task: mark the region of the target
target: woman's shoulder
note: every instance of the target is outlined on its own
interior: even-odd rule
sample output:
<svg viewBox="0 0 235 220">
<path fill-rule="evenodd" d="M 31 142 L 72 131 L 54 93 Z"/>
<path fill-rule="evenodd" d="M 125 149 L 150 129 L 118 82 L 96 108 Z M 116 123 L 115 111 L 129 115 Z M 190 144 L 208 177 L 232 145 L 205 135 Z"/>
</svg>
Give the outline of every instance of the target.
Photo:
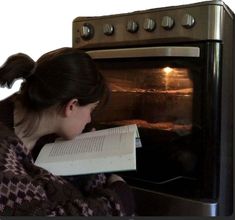
<svg viewBox="0 0 235 220">
<path fill-rule="evenodd" d="M 16 154 L 21 154 L 20 158 L 21 157 L 24 157 L 28 155 L 29 153 L 28 149 L 27 149 L 23 143 L 16 135 L 13 130 L 9 129 L 6 125 L 1 122 L 0 123 L 0 151 L 1 157 L 4 157 L 4 153 L 5 154 L 9 153 L 10 150 L 15 151 Z"/>
<path fill-rule="evenodd" d="M 14 138 L 16 137 L 14 131 L 12 130 L 8 127 L 2 122 L 0 120 L 0 141 L 4 139 Z"/>
</svg>

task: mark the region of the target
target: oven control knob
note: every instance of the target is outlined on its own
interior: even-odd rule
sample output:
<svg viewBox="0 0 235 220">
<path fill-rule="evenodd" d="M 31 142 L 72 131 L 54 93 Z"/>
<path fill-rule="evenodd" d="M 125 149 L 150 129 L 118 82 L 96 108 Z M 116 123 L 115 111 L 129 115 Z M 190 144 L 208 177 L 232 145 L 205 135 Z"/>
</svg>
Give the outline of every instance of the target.
<svg viewBox="0 0 235 220">
<path fill-rule="evenodd" d="M 149 18 L 146 18 L 144 21 L 143 27 L 144 29 L 145 30 L 149 32 L 155 31 L 154 30 L 156 26 L 156 23 L 153 19 Z"/>
<path fill-rule="evenodd" d="M 162 19 L 161 25 L 164 29 L 169 30 L 173 28 L 174 27 L 174 23 L 175 23 L 173 18 L 169 16 L 164 16 Z"/>
<path fill-rule="evenodd" d="M 189 14 L 185 14 L 182 19 L 182 21 L 181 25 L 186 28 L 188 29 L 193 27 L 195 23 L 195 20 L 193 16 Z"/>
<path fill-rule="evenodd" d="M 94 29 L 92 25 L 88 23 L 85 23 L 81 28 L 80 33 L 81 31 L 81 36 L 84 40 L 88 40 L 92 38 L 94 35 Z"/>
<path fill-rule="evenodd" d="M 137 32 L 139 27 L 138 23 L 132 20 L 130 20 L 129 22 L 128 20 L 127 27 L 127 31 L 131 33 L 133 33 Z"/>
<path fill-rule="evenodd" d="M 105 35 L 109 35 L 108 36 L 113 34 L 114 30 L 114 29 L 113 25 L 109 24 L 104 24 L 103 28 L 103 32 Z"/>
</svg>

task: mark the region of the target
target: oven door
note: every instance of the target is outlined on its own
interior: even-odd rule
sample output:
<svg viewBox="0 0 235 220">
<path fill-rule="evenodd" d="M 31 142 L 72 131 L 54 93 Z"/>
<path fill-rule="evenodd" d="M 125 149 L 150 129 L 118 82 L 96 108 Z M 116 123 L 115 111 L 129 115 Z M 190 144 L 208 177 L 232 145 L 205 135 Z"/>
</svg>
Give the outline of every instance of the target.
<svg viewBox="0 0 235 220">
<path fill-rule="evenodd" d="M 217 185 L 219 154 L 219 138 L 220 126 L 219 121 L 220 111 L 220 63 L 217 57 L 222 47 L 217 43 L 201 43 L 201 44 L 130 48 L 86 51 L 94 59 L 97 66 L 107 81 L 110 88 L 111 94 L 109 102 L 102 110 L 94 115 L 94 126 L 98 129 L 128 124 L 137 124 L 142 144 L 142 148 L 137 148 L 137 171 L 119 172 L 135 190 L 136 198 L 141 204 L 138 208 L 139 214 L 146 215 L 166 215 L 166 213 L 162 213 L 163 208 L 158 205 L 164 201 L 169 205 L 173 205 L 167 215 L 176 215 L 186 213 L 185 207 L 193 215 L 215 215 L 216 211 Z M 185 201 L 192 201 L 192 209 L 184 205 Z M 174 205 L 175 203 L 182 204 L 181 208 Z M 199 208 L 194 205 L 201 201 Z M 148 196 L 144 200 L 144 194 Z M 210 203 L 204 203 L 205 199 Z M 153 204 L 149 204 L 151 200 Z"/>
</svg>

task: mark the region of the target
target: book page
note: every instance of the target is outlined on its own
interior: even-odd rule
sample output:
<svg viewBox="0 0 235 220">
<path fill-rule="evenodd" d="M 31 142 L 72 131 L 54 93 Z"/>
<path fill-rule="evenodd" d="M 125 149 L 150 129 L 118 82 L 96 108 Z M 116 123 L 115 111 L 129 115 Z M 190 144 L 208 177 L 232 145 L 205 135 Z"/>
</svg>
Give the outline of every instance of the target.
<svg viewBox="0 0 235 220">
<path fill-rule="evenodd" d="M 100 130 L 83 133 L 74 138 L 76 139 L 80 139 L 86 137 L 102 136 L 106 135 L 104 136 L 115 134 L 126 133 L 130 132 L 134 132 L 135 133 L 136 143 L 136 148 L 141 147 L 142 147 L 142 142 L 141 144 L 140 136 L 138 130 L 138 128 L 136 124 L 131 124 L 133 125 L 128 125 L 111 128 Z M 62 141 L 64 140 L 60 138 L 55 141 Z"/>
<path fill-rule="evenodd" d="M 106 136 L 85 137 L 68 141 L 61 141 L 53 143 L 47 144 L 43 147 L 36 161 L 37 163 L 42 162 L 51 162 L 60 160 L 64 161 L 69 160 L 73 160 L 106 157 L 119 156 L 133 152 L 134 144 L 135 140 L 133 131 L 130 133 L 123 133 L 117 134 L 117 133 Z"/>
<path fill-rule="evenodd" d="M 94 136 L 94 135 L 96 136 L 105 135 L 118 134 L 123 133 L 134 132 L 138 131 L 136 124 L 132 124 L 134 125 L 128 125 L 122 126 L 111 128 L 100 130 L 88 132 L 81 134 L 75 138 L 80 138 L 82 136 L 87 137 Z"/>
<path fill-rule="evenodd" d="M 78 139 L 84 137 L 98 136 L 103 135 L 119 134 L 122 133 L 134 132 L 135 134 L 136 141 L 135 144 L 136 148 L 138 148 L 142 147 L 142 145 L 139 133 L 138 128 L 136 124 L 131 124 L 133 125 L 128 125 L 122 126 L 106 129 L 95 131 L 87 132 L 80 135 L 75 138 Z"/>
<path fill-rule="evenodd" d="M 87 174 L 103 172 L 110 172 L 136 169 L 136 137 L 137 125 L 132 126 L 124 126 L 103 130 L 91 132 L 83 134 L 72 140 L 62 140 L 47 144 L 42 148 L 35 162 L 35 165 L 39 166 L 51 172 L 56 175 L 72 175 Z"/>
<path fill-rule="evenodd" d="M 61 142 L 56 144 L 57 145 L 52 145 L 52 148 L 49 154 L 49 157 L 59 156 L 68 155 L 79 154 L 83 153 L 96 152 L 102 152 L 103 150 L 104 139 L 105 137 L 103 136 L 99 136 L 101 137 L 92 137 L 88 139 L 86 138 L 80 139 L 79 142 L 75 141 L 71 141 L 68 143 Z"/>
</svg>

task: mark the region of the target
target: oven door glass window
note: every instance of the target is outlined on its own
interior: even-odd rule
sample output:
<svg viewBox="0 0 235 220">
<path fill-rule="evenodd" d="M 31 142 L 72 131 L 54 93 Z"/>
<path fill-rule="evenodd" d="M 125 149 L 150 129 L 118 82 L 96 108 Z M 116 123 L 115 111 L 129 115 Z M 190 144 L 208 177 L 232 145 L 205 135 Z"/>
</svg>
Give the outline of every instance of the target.
<svg viewBox="0 0 235 220">
<path fill-rule="evenodd" d="M 111 93 L 109 101 L 102 111 L 97 113 L 94 118 L 95 125 L 98 129 L 129 124 L 137 124 L 139 131 L 142 144 L 142 148 L 137 149 L 137 171 L 131 172 L 125 172 L 130 178 L 159 185 L 166 182 L 183 177 L 191 179 L 197 179 L 197 171 L 200 166 L 199 163 L 201 132 L 200 133 L 201 123 L 201 74 L 200 65 L 195 62 L 196 58 L 149 58 L 132 58 L 105 60 L 96 60 L 96 64 L 108 83 Z"/>
</svg>

